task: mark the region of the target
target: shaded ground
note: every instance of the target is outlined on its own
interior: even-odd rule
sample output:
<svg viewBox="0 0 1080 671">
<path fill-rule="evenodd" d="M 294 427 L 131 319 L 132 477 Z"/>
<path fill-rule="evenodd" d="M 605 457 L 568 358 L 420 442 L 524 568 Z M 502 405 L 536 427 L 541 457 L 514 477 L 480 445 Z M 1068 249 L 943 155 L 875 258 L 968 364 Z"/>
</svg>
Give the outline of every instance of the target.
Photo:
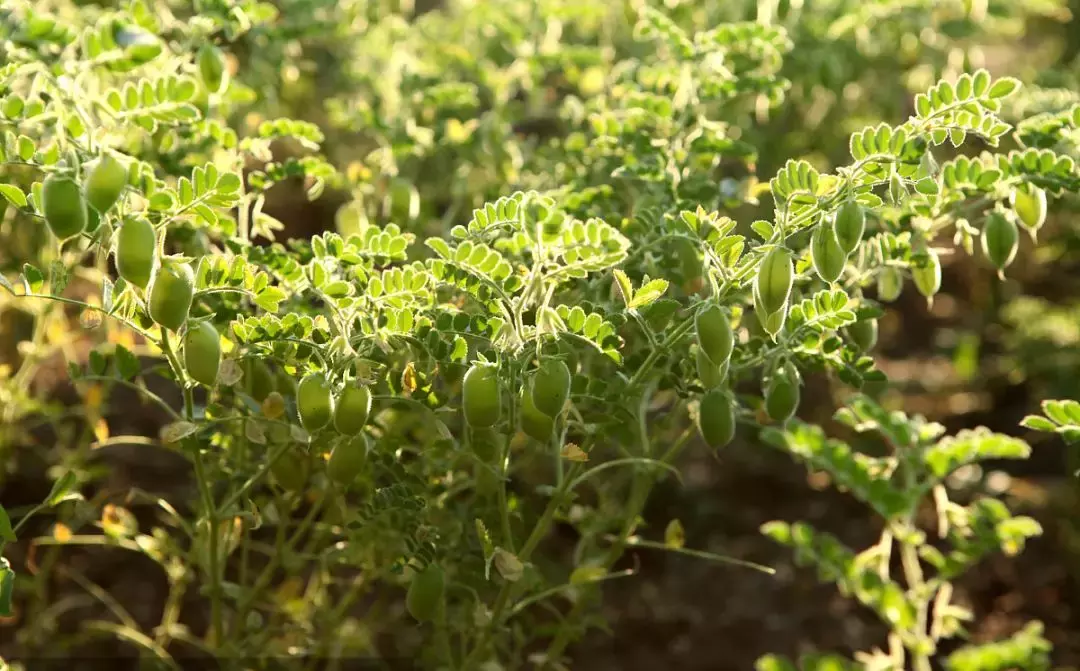
<svg viewBox="0 0 1080 671">
<path fill-rule="evenodd" d="M 813 569 L 796 567 L 789 551 L 757 533 L 759 525 L 770 520 L 805 520 L 860 549 L 875 540 L 880 528 L 854 499 L 829 488 L 813 488 L 803 469 L 764 447 L 744 443 L 727 450 L 718 462 L 703 454 L 688 459 L 686 488 L 670 486 L 658 491 L 647 514 L 653 522 L 650 533 L 660 535 L 667 520 L 677 516 L 685 524 L 688 546 L 774 566 L 776 576 L 655 551 L 636 551 L 642 574 L 632 579 L 613 582 L 606 593 L 605 612 L 612 626 L 611 637 L 597 631 L 573 651 L 579 669 L 667 669 L 743 671 L 753 668 L 755 659 L 769 652 L 793 655 L 811 651 L 849 653 L 884 645 L 885 630 L 873 613 L 839 594 L 835 587 L 817 582 Z M 1015 559 L 994 555 L 958 584 L 955 601 L 972 608 L 976 614 L 974 640 L 987 640 L 1011 634 L 1031 619 L 1042 619 L 1055 646 L 1056 665 L 1080 665 L 1080 617 L 1076 585 L 1066 566 L 1061 523 L 1048 507 L 1018 509 L 1039 519 L 1046 532 Z M 1016 482 L 1018 492 L 1031 488 L 1028 483 Z"/>
</svg>

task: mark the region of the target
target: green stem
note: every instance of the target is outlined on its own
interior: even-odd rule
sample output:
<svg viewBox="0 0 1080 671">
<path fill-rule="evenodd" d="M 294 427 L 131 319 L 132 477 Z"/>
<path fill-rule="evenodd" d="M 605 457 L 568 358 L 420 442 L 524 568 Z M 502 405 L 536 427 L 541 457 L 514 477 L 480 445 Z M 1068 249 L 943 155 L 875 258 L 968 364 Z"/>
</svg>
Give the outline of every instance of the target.
<svg viewBox="0 0 1080 671">
<path fill-rule="evenodd" d="M 913 506 L 906 513 L 902 522 L 901 533 L 892 533 L 900 547 L 900 559 L 909 595 L 916 599 L 916 621 L 911 630 L 916 647 L 910 649 L 913 664 L 915 671 L 932 671 L 930 656 L 922 648 L 922 644 L 928 634 L 927 627 L 930 603 L 927 593 L 927 586 L 918 555 L 917 546 L 910 541 L 916 530 L 917 506 Z M 905 446 L 903 450 L 894 448 L 902 479 L 908 491 L 916 491 L 919 486 L 917 468 L 911 451 L 920 449 L 918 443 Z"/>
<path fill-rule="evenodd" d="M 207 518 L 209 531 L 208 544 L 208 571 L 210 575 L 210 582 L 212 637 L 210 644 L 219 645 L 224 641 L 223 634 L 223 620 L 221 604 L 221 578 L 218 539 L 217 511 L 215 507 L 205 466 L 203 452 L 196 447 L 195 458 L 195 473 Z"/>
<path fill-rule="evenodd" d="M 154 341 L 150 334 L 135 324 L 123 318 L 119 315 L 115 313 L 111 313 L 103 307 L 99 306 L 91 305 L 82 301 L 61 296 L 56 296 L 47 294 L 31 293 L 16 296 L 17 299 L 40 299 L 57 303 L 76 306 L 86 310 L 99 313 L 105 317 L 112 319 L 125 327 L 142 336 L 149 341 Z"/>
<path fill-rule="evenodd" d="M 279 533 L 278 546 L 270 561 L 257 578 L 252 588 L 238 607 L 236 621 L 242 624 L 261 592 L 269 585 L 274 573 L 284 557 L 293 552 L 303 536 L 314 522 L 326 500 L 326 496 L 322 495 L 314 504 L 286 542 L 282 545 L 283 534 Z M 283 529 L 285 524 L 284 519 L 279 532 Z"/>
<path fill-rule="evenodd" d="M 147 399 L 151 401 L 164 411 L 175 421 L 179 421 L 183 418 L 167 403 L 158 395 L 143 387 L 130 381 L 114 377 L 93 375 L 85 375 L 80 378 L 81 381 L 96 381 L 123 386 L 132 389 Z"/>
<path fill-rule="evenodd" d="M 640 469 L 632 482 L 629 501 L 626 507 L 627 515 L 617 541 L 612 544 L 600 566 L 606 573 L 610 572 L 611 566 L 621 557 L 636 526 L 653 487 L 659 479 L 652 469 Z M 558 659 L 569 643 L 572 633 L 571 623 L 579 619 L 588 601 L 587 594 L 582 594 L 560 626 L 545 655 L 546 659 L 551 660 Z M 671 463 L 693 435 L 693 428 L 688 426 L 659 460 L 663 463 Z"/>
<path fill-rule="evenodd" d="M 218 516 L 206 468 L 204 453 L 200 446 L 191 439 L 186 439 L 185 443 L 192 453 L 196 480 L 208 525 L 207 551 L 208 555 L 208 570 L 210 583 L 211 617 L 210 645 L 215 646 L 220 645 L 224 640 L 224 634 L 221 597 L 221 581 L 220 560 L 218 542 Z M 170 339 L 168 330 L 161 329 L 161 348 L 171 367 L 178 383 L 182 385 L 184 404 L 184 417 L 189 422 L 194 420 L 194 397 L 192 388 L 186 379 L 186 374 L 178 359 Z"/>
<path fill-rule="evenodd" d="M 474 648 L 464 661 L 462 667 L 467 671 L 473 668 L 481 661 L 481 657 L 485 652 L 495 629 L 501 622 L 516 583 L 505 580 L 496 598 L 488 624 L 481 633 Z M 546 535 L 556 512 L 566 492 L 565 486 L 556 490 L 530 534 L 517 557 L 523 564 L 527 562 L 529 557 Z"/>
<path fill-rule="evenodd" d="M 917 608 L 917 618 L 915 628 L 916 640 L 921 642 L 926 633 L 926 628 L 929 604 L 923 595 L 926 585 L 915 546 L 905 540 L 901 544 L 901 560 L 907 584 L 910 591 L 919 597 Z M 930 656 L 919 650 L 911 650 L 915 671 L 932 671 Z"/>
<path fill-rule="evenodd" d="M 509 453 L 509 440 L 500 440 L 501 448 L 499 456 L 499 481 L 497 491 L 497 502 L 499 510 L 502 536 L 510 551 L 514 551 L 514 543 L 509 510 L 507 492 Z"/>
<path fill-rule="evenodd" d="M 639 384 L 652 369 L 663 352 L 670 351 L 672 344 L 688 333 L 694 327 L 694 317 L 692 316 L 682 322 L 676 327 L 672 331 L 661 346 L 654 349 L 631 378 L 628 385 L 631 389 Z"/>
<path fill-rule="evenodd" d="M 44 343 L 47 332 L 47 321 L 52 312 L 53 305 L 45 304 L 35 316 L 34 326 L 31 338 L 31 345 L 22 361 L 18 370 L 12 378 L 12 390 L 19 390 L 27 389 L 33 377 L 37 362 L 42 358 L 39 352 Z M 5 409 L 2 418 L 5 425 L 9 424 L 14 420 L 18 405 L 14 403 Z M 42 262 L 48 263 L 54 250 L 59 248 L 54 239 L 50 237 L 50 242 L 55 246 L 54 248 L 46 247 L 48 251 L 43 254 Z"/>
<path fill-rule="evenodd" d="M 291 447 L 290 443 L 286 442 L 274 446 L 268 453 L 265 461 L 247 481 L 224 501 L 219 507 L 220 510 L 226 511 L 238 502 L 241 498 L 247 494 L 250 489 L 262 479 L 278 459 Z"/>
</svg>

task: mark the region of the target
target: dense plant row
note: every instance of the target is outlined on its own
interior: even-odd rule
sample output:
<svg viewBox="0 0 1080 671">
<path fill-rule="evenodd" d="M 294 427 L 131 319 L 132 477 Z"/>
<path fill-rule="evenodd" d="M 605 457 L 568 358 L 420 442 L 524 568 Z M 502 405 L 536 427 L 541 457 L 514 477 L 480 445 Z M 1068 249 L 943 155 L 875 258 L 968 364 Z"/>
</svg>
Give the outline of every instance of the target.
<svg viewBox="0 0 1080 671">
<path fill-rule="evenodd" d="M 1029 455 L 1023 441 L 979 429 L 944 437 L 942 427 L 855 396 L 837 416 L 855 430 L 879 432 L 889 454 L 871 457 L 796 419 L 804 376 L 826 374 L 869 393 L 887 382 L 872 358 L 882 306 L 913 289 L 931 302 L 940 290 L 943 254 L 976 254 L 1003 277 L 1027 236 L 1034 242 L 1054 199 L 1080 190 L 1080 170 L 1062 144 L 1080 125 L 1080 105 L 1013 120 L 1002 109 L 1021 83 L 975 67 L 929 83 L 904 113 L 856 130 L 836 167 L 793 157 L 761 184 L 753 172 L 770 128 L 763 120 L 874 71 L 875 53 L 847 62 L 858 74 L 831 73 L 828 39 L 854 36 L 860 13 L 841 8 L 826 32 L 791 4 L 747 22 L 677 3 L 670 13 L 643 3 L 486 3 L 461 13 L 434 11 L 410 23 L 360 2 L 334 5 L 334 37 L 353 37 L 341 94 L 328 101 L 326 131 L 309 121 L 241 115 L 270 85 L 261 47 L 313 43 L 304 3 L 212 2 L 153 4 L 135 0 L 120 11 L 60 4 L 56 14 L 19 1 L 0 12 L 4 221 L 42 233 L 36 255 L 0 283 L 36 324 L 19 369 L 4 384 L 3 420 L 10 445 L 44 408 L 27 390 L 66 305 L 106 334 L 84 359 L 69 362 L 88 428 L 43 505 L 74 529 L 49 543 L 114 545 L 150 557 L 168 576 L 171 591 L 161 626 L 148 633 L 105 621 L 93 624 L 171 665 L 178 645 L 221 656 L 374 654 L 356 632 L 357 603 L 390 590 L 411 617 L 427 665 L 471 669 L 487 664 L 563 663 L 565 648 L 591 624 L 598 589 L 629 545 L 683 551 L 680 542 L 637 536 L 644 503 L 685 449 L 723 448 L 740 427 L 823 471 L 882 518 L 882 540 L 860 554 L 802 523 L 772 523 L 763 530 L 881 616 L 893 632 L 887 646 L 853 662 L 860 668 L 928 670 L 940 640 L 961 634 L 967 613 L 951 602 L 951 581 L 991 551 L 1018 552 L 1039 527 L 989 496 L 964 505 L 950 501 L 946 477 L 966 463 Z M 190 514 L 158 498 L 158 523 L 148 531 L 125 508 L 109 503 L 94 534 L 79 492 L 93 477 L 85 462 L 88 446 L 146 439 L 109 435 L 99 399 L 131 388 L 170 420 L 155 444 L 191 461 L 198 495 Z M 348 189 L 354 198 L 339 214 L 340 230 L 285 242 L 273 241 L 281 223 L 264 212 L 273 188 L 298 181 L 314 199 L 328 187 Z M 1035 627 L 1002 644 L 966 648 L 945 660 L 954 669 L 1046 668 L 1046 644 Z M 539 562 L 542 544 L 557 521 L 577 532 L 572 564 Z M 178 606 L 189 592 L 204 597 L 210 617 L 205 635 L 181 625 Z M 945 551 L 915 525 L 918 508 L 928 498 L 937 509 Z M 362 157 L 322 155 L 329 133 L 356 133 Z M 1055 406 L 1031 427 L 1076 433 L 1070 405 Z M 872 25 L 900 35 L 941 17 L 928 10 Z M 403 619 L 374 610 L 361 616 L 373 631 L 397 631 Z M 482 24 L 489 30 L 482 52 L 451 46 Z M 800 660 L 799 669 L 840 668 L 853 663 L 826 657 Z M 6 567 L 0 593 L 7 607 L 22 575 Z M 155 391 L 162 376 L 182 390 L 179 408 Z M 14 543 L 31 514 L 12 524 L 2 515 L 0 537 Z M 48 632 L 28 623 L 24 644 L 33 649 Z M 303 599 L 280 596 L 293 580 L 303 581 Z M 826 71 L 799 69 L 800 48 Z M 767 656 L 761 668 L 795 668 L 791 662 Z M 768 197 L 772 212 L 741 220 Z M 989 17 L 968 15 L 960 22 L 980 27 Z"/>
</svg>

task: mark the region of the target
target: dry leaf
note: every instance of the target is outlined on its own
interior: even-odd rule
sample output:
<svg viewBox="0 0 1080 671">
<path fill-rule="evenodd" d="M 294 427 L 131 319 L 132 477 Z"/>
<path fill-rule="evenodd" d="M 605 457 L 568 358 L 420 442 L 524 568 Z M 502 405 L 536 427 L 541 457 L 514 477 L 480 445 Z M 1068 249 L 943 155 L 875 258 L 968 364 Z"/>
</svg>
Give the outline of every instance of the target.
<svg viewBox="0 0 1080 671">
<path fill-rule="evenodd" d="M 503 578 L 510 582 L 516 582 L 522 577 L 524 570 L 524 565 L 515 555 L 500 548 L 496 548 L 494 556 L 494 562 L 496 569 Z"/>
<path fill-rule="evenodd" d="M 588 461 L 588 456 L 577 444 L 571 443 L 567 443 L 563 448 L 561 452 L 562 457 L 569 461 L 582 463 Z"/>
<path fill-rule="evenodd" d="M 262 414 L 269 419 L 278 419 L 285 414 L 285 402 L 283 396 L 276 391 L 269 394 L 262 403 L 261 408 Z"/>
<path fill-rule="evenodd" d="M 664 541 L 666 547 L 674 549 L 680 549 L 684 547 L 685 543 L 685 533 L 682 523 L 677 519 L 672 519 L 668 524 L 665 530 Z"/>
</svg>

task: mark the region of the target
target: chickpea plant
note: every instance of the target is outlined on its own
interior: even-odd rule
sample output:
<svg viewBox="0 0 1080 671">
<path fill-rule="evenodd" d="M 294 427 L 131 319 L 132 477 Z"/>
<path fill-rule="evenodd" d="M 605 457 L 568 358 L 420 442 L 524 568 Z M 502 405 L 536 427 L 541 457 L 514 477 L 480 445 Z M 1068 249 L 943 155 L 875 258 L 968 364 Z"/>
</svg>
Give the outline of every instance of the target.
<svg viewBox="0 0 1080 671">
<path fill-rule="evenodd" d="M 889 450 L 884 457 L 869 456 L 840 441 L 828 439 L 819 427 L 796 422 L 784 429 L 766 428 L 763 439 L 828 474 L 834 483 L 859 498 L 886 522 L 879 542 L 860 552 L 852 551 L 837 538 L 803 523 L 768 522 L 762 532 L 795 550 L 798 562 L 815 566 L 821 579 L 835 582 L 843 593 L 874 610 L 892 630 L 886 647 L 861 653 L 852 661 L 833 655 L 808 655 L 797 664 L 773 655 L 759 659 L 757 667 L 762 670 L 867 668 L 929 670 L 940 641 L 962 634 L 964 623 L 973 619 L 970 611 L 952 602 L 952 581 L 990 552 L 1003 551 L 1013 556 L 1022 550 L 1027 539 L 1042 533 L 1039 524 L 1029 517 L 1012 515 L 1000 500 L 983 496 L 966 505 L 951 500 L 943 479 L 959 467 L 990 459 L 1024 459 L 1031 450 L 1022 440 L 983 429 L 965 430 L 953 436 L 944 436 L 944 427 L 920 417 L 886 411 L 867 397 L 857 397 L 837 413 L 837 419 L 858 433 L 876 432 Z M 1009 640 L 960 648 L 943 659 L 945 669 L 1049 669 L 1049 646 L 1038 623 L 1032 623 Z M 916 520 L 923 503 L 932 501 L 937 514 L 937 536 L 947 544 L 944 549 L 931 542 Z M 900 557 L 903 584 L 893 575 L 889 564 L 895 552 Z"/>
<path fill-rule="evenodd" d="M 161 625 L 146 633 L 113 624 L 119 638 L 168 663 L 180 643 L 221 658 L 378 653 L 355 633 L 357 616 L 374 632 L 416 632 L 425 666 L 470 669 L 565 664 L 566 648 L 590 626 L 600 584 L 625 574 L 614 567 L 628 547 L 670 548 L 638 528 L 650 492 L 689 447 L 724 448 L 743 427 L 831 475 L 885 520 L 881 543 L 858 555 L 805 525 L 773 523 L 764 530 L 883 616 L 892 629 L 888 647 L 859 662 L 877 669 L 928 668 L 938 640 L 958 634 L 965 614 L 949 602 L 950 581 L 988 551 L 1017 552 L 1038 527 L 988 497 L 965 507 L 949 501 L 943 482 L 950 470 L 983 458 L 1027 456 L 1023 442 L 978 430 L 943 439 L 939 426 L 883 409 L 861 396 L 840 412 L 853 429 L 879 431 L 894 453 L 868 458 L 797 420 L 804 376 L 829 375 L 854 388 L 885 383 L 872 358 L 882 304 L 896 299 L 908 282 L 930 303 L 941 288 L 941 255 L 980 252 L 998 275 L 1009 269 L 1025 230 L 1035 237 L 1051 197 L 1080 191 L 1080 175 L 1072 159 L 1047 148 L 1061 127 L 1047 126 L 1018 138 L 998 112 L 1020 82 L 979 70 L 942 80 L 916 97 L 910 118 L 867 127 L 850 136 L 850 161 L 829 172 L 799 158 L 788 161 L 766 185 L 747 175 L 716 186 L 721 165 L 751 170 L 756 152 L 735 130 L 753 127 L 752 114 L 782 107 L 790 82 L 780 74 L 793 44 L 784 28 L 765 21 L 724 23 L 690 33 L 658 9 L 635 3 L 633 34 L 592 97 L 567 97 L 556 113 L 566 131 L 547 143 L 519 142 L 508 124 L 487 129 L 513 157 L 491 154 L 499 177 L 470 193 L 453 194 L 434 232 L 414 224 L 421 203 L 415 186 L 381 179 L 370 166 L 340 171 L 319 153 L 326 137 L 311 121 L 265 118 L 244 135 L 232 123 L 255 95 L 225 57 L 230 47 L 274 33 L 278 13 L 266 3 L 200 2 L 182 12 L 135 0 L 119 11 L 74 7 L 54 16 L 23 2 L 3 10 L 1 193 L 20 225 L 46 227 L 52 234 L 39 259 L 0 284 L 40 320 L 68 304 L 137 336 L 139 351 L 108 341 L 68 367 L 76 386 L 133 389 L 169 418 L 157 443 L 190 461 L 198 500 L 187 514 L 158 498 L 159 523 L 148 534 L 135 524 L 109 526 L 109 542 L 157 561 L 170 583 Z M 389 217 L 303 240 L 274 241 L 279 222 L 262 212 L 272 187 L 298 178 L 316 198 L 329 185 L 363 197 L 384 189 Z M 995 648 L 969 648 L 948 658 L 952 669 L 1041 668 L 1044 643 L 1034 628 Z M 950 555 L 930 545 L 915 524 L 917 505 L 933 493 Z M 543 544 L 558 521 L 579 538 L 569 566 L 542 561 Z M 207 631 L 188 631 L 177 610 L 190 589 L 206 601 Z M 61 479 L 41 510 L 76 497 L 86 472 L 77 466 Z M 725 213 L 770 194 L 772 214 L 741 223 Z M 150 389 L 162 376 L 181 389 L 178 408 Z M 447 84 L 424 92 L 436 108 L 464 92 Z M 370 165 L 399 169 L 389 140 Z M 73 277 L 95 286 L 90 298 L 64 292 Z M 733 558 L 697 553 L 741 570 L 769 570 Z M 903 557 L 904 585 L 889 573 L 892 548 Z M 5 565 L 0 598 L 10 600 L 15 575 Z M 293 580 L 304 584 L 303 599 L 281 597 Z M 19 535 L 3 515 L 0 536 L 10 543 Z M 272 150 L 283 143 L 299 152 L 278 162 Z M 764 657 L 761 668 L 792 668 L 789 662 Z M 840 662 L 804 661 L 801 668 L 836 668 Z M 337 122 L 349 111 L 331 103 Z"/>
</svg>

